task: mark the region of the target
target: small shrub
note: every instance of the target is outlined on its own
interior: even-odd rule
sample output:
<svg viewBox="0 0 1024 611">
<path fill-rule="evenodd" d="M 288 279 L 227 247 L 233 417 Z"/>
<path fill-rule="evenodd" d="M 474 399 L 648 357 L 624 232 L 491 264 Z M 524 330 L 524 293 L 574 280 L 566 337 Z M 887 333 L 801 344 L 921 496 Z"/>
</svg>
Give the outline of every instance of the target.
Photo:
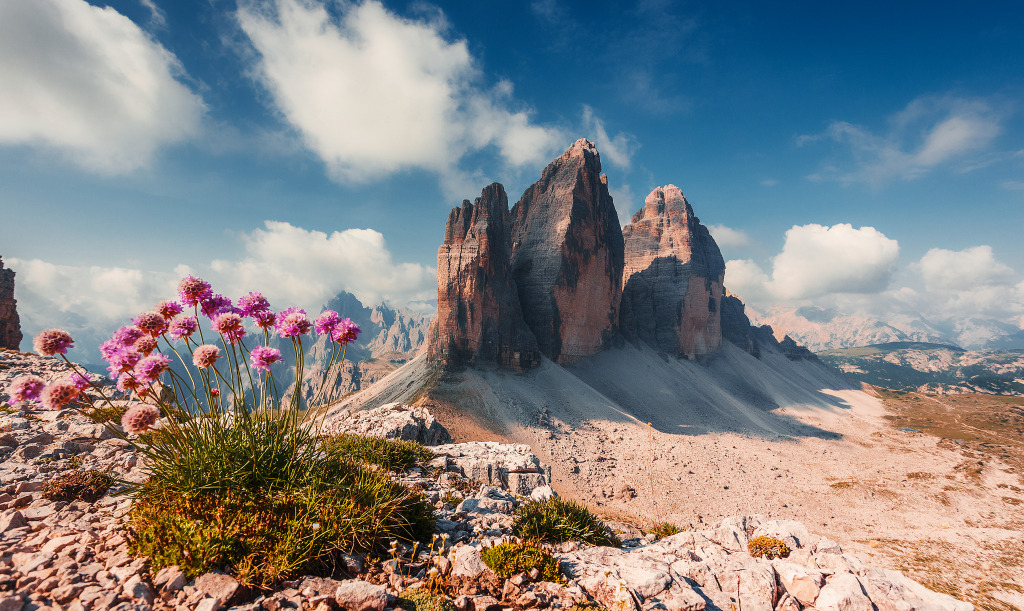
<svg viewBox="0 0 1024 611">
<path fill-rule="evenodd" d="M 647 532 L 653 535 L 659 539 L 677 534 L 684 531 L 683 529 L 669 522 L 662 522 Z"/>
<path fill-rule="evenodd" d="M 503 578 L 508 578 L 521 573 L 527 573 L 536 568 L 540 573 L 539 581 L 565 583 L 559 571 L 559 562 L 548 552 L 527 543 L 503 543 L 481 551 L 481 559 L 494 573 Z"/>
<path fill-rule="evenodd" d="M 114 482 L 114 478 L 108 474 L 95 470 L 76 470 L 58 476 L 48 481 L 42 488 L 42 495 L 49 500 L 57 502 L 61 501 L 68 502 L 80 500 L 90 503 L 94 502 L 103 496 Z"/>
<path fill-rule="evenodd" d="M 762 536 L 758 536 L 750 540 L 748 544 L 748 550 L 751 556 L 756 558 L 767 557 L 768 559 L 779 558 L 785 558 L 789 556 L 790 550 L 786 543 L 777 538 Z"/>
<path fill-rule="evenodd" d="M 588 544 L 617 547 L 621 546 L 621 542 L 611 529 L 583 505 L 556 497 L 545 500 L 529 502 L 523 505 L 516 511 L 512 528 L 513 534 L 524 539 L 555 543 L 566 541 L 581 541 Z"/>
<path fill-rule="evenodd" d="M 428 590 L 421 588 L 416 588 L 402 591 L 399 595 L 397 606 L 408 611 L 456 611 L 456 607 L 449 599 L 442 595 L 433 593 Z"/>
<path fill-rule="evenodd" d="M 223 567 L 246 586 L 267 587 L 300 574 L 332 565 L 340 553 L 383 551 L 390 540 L 428 540 L 433 532 L 432 508 L 421 495 L 414 495 L 387 475 L 354 462 L 335 459 L 307 465 L 308 469 L 289 488 L 273 490 L 265 488 L 200 491 L 178 495 L 166 489 L 153 488 L 136 498 L 129 520 L 129 545 L 133 553 L 150 557 L 156 569 L 177 564 L 189 578 Z"/>
<path fill-rule="evenodd" d="M 419 443 L 408 441 L 399 441 L 375 437 L 366 437 L 350 434 L 341 434 L 323 439 L 323 446 L 326 452 L 342 457 L 347 457 L 378 465 L 389 470 L 404 470 L 421 463 L 426 462 L 434 458 L 434 453 Z"/>
</svg>

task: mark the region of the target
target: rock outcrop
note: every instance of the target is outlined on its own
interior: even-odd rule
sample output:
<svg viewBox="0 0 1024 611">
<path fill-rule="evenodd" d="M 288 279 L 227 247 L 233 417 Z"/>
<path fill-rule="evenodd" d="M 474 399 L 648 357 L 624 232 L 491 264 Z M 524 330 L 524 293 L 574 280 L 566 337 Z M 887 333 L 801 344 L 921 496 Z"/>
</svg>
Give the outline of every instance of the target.
<svg viewBox="0 0 1024 611">
<path fill-rule="evenodd" d="M 22 337 L 20 326 L 20 320 L 16 307 L 17 302 L 14 298 L 14 284 L 15 272 L 10 269 L 5 269 L 0 257 L 0 347 L 12 350 L 18 350 Z"/>
<path fill-rule="evenodd" d="M 332 420 L 324 425 L 325 430 L 331 434 L 353 434 L 365 437 L 377 437 L 402 441 L 413 441 L 430 446 L 450 443 L 451 439 L 447 430 L 423 407 L 413 407 L 397 403 L 392 403 L 374 409 L 356 412 L 343 419 Z"/>
<path fill-rule="evenodd" d="M 497 363 L 516 370 L 524 370 L 535 366 L 540 360 L 536 339 L 524 321 L 516 285 L 510 272 L 510 241 L 508 201 L 502 184 L 494 183 L 484 189 L 474 204 L 464 200 L 462 207 L 451 210 L 446 227 L 444 241 L 438 252 L 438 313 L 432 324 L 428 344 L 428 358 L 455 367 L 472 363 Z"/>
<path fill-rule="evenodd" d="M 722 339 L 720 301 L 723 295 L 724 261 L 719 249 L 706 227 L 701 224 L 680 189 L 672 184 L 653 190 L 646 198 L 645 205 L 622 230 L 625 243 L 622 304 L 622 332 L 628 339 L 642 341 L 665 353 L 690 358 L 707 355 L 716 350 Z"/>
<path fill-rule="evenodd" d="M 615 342 L 618 331 L 624 249 L 622 233 L 596 148 L 591 142 L 580 138 L 561 156 L 546 167 L 539 181 L 527 189 L 512 210 L 512 274 L 517 286 L 524 319 L 536 338 L 541 352 L 558 363 L 567 364 L 596 353 Z"/>
<path fill-rule="evenodd" d="M 742 301 L 737 297 L 727 293 L 722 298 L 720 304 L 720 315 L 722 339 L 728 341 L 756 357 L 760 356 L 760 350 L 751 323 L 745 312 L 745 307 Z"/>
</svg>

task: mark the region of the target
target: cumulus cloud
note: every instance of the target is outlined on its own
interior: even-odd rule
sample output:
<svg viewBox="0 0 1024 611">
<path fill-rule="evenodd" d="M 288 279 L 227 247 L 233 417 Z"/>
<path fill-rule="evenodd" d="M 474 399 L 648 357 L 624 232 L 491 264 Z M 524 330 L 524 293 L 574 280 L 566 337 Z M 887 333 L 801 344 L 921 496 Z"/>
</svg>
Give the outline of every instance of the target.
<svg viewBox="0 0 1024 611">
<path fill-rule="evenodd" d="M 979 286 L 1008 283 L 1013 277 L 1014 273 L 1012 269 L 996 260 L 991 247 L 986 244 L 958 251 L 954 251 L 938 248 L 934 248 L 928 251 L 917 264 L 926 287 L 930 290 L 942 289 L 968 290 Z"/>
<path fill-rule="evenodd" d="M 16 295 L 27 338 L 50 326 L 63 326 L 94 348 L 110 331 L 159 301 L 174 297 L 178 280 L 191 272 L 211 282 L 217 291 L 234 299 L 252 290 L 261 290 L 278 310 L 295 304 L 316 313 L 328 299 L 344 290 L 354 293 L 365 305 L 385 300 L 400 307 L 412 303 L 421 306 L 436 298 L 436 270 L 419 264 L 395 262 L 381 233 L 368 229 L 351 229 L 329 233 L 307 230 L 284 222 L 266 221 L 263 227 L 239 236 L 245 254 L 239 258 L 216 260 L 207 265 L 180 265 L 170 270 L 148 270 L 120 267 L 57 265 L 46 261 L 10 258 L 6 265 L 17 272 Z"/>
<path fill-rule="evenodd" d="M 176 78 L 183 72 L 178 59 L 115 9 L 93 6 L 82 0 L 33 0 L 31 2 L 0 2 L 0 96 L 0 144 L 33 146 L 56 151 L 89 170 L 110 174 L 125 173 L 147 165 L 158 148 L 196 136 L 204 110 L 202 100 Z"/>
<path fill-rule="evenodd" d="M 583 115 L 583 125 L 585 130 L 590 133 L 603 158 L 620 167 L 626 169 L 630 168 L 632 156 L 640 146 L 634 136 L 620 131 L 615 137 L 609 137 L 602 120 L 595 116 L 590 106 L 584 104 Z"/>
<path fill-rule="evenodd" d="M 733 247 L 737 248 L 749 245 L 751 241 L 748 234 L 740 230 L 733 229 L 724 225 L 712 225 L 708 227 L 709 230 L 719 247 L 728 248 Z"/>
<path fill-rule="evenodd" d="M 869 293 L 881 291 L 887 287 L 899 255 L 899 243 L 871 227 L 854 228 L 849 224 L 843 223 L 830 227 L 814 224 L 795 226 L 787 231 L 782 252 L 774 258 L 771 286 L 773 292 L 783 298 L 803 298 L 830 293 Z"/>
<path fill-rule="evenodd" d="M 920 177 L 939 167 L 949 167 L 955 162 L 964 162 L 961 172 L 981 167 L 971 156 L 985 152 L 1002 131 L 1003 112 L 985 100 L 949 96 L 917 98 L 904 109 L 889 118 L 887 128 L 877 133 L 867 128 L 842 121 L 834 121 L 823 133 L 799 138 L 798 145 L 830 140 L 844 145 L 849 157 L 809 177 L 815 180 L 837 180 L 844 183 L 865 182 L 876 186 L 894 179 L 908 180 Z"/>
<path fill-rule="evenodd" d="M 727 265 L 727 283 L 733 291 L 738 293 L 749 292 L 779 300 L 805 299 L 833 293 L 876 293 L 887 289 L 898 259 L 900 245 L 872 227 L 855 228 L 845 223 L 830 227 L 814 224 L 793 227 L 787 231 L 782 251 L 773 258 L 770 279 L 755 262 L 748 260 L 730 261 Z"/>
<path fill-rule="evenodd" d="M 236 19 L 258 53 L 255 72 L 285 120 L 300 133 L 308 148 L 322 159 L 336 180 L 359 183 L 406 169 L 423 169 L 444 175 L 457 174 L 459 161 L 467 154 L 493 146 L 505 163 L 514 166 L 546 160 L 563 139 L 557 130 L 532 123 L 529 113 L 514 101 L 512 84 L 504 80 L 489 88 L 481 86 L 482 76 L 464 41 L 447 40 L 444 20 L 416 21 L 396 16 L 375 0 L 358 4 L 338 3 L 330 6 L 341 14 L 334 16 L 324 5 L 307 0 L 254 0 L 241 3 Z"/>
</svg>

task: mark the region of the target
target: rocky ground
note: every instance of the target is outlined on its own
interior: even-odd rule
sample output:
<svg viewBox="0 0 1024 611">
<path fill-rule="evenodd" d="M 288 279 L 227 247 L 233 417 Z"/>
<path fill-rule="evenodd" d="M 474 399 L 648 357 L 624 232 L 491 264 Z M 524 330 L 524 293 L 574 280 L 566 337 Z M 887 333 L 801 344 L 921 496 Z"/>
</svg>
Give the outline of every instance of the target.
<svg viewBox="0 0 1024 611">
<path fill-rule="evenodd" d="M 424 493 L 435 503 L 438 540 L 432 550 L 398 548 L 398 562 L 386 557 L 383 562 L 353 555 L 333 577 L 311 576 L 284 583 L 274 592 L 247 592 L 228 576 L 212 572 L 189 581 L 173 567 L 157 571 L 144 559 L 130 556 L 123 527 L 131 500 L 120 495 L 117 485 L 93 503 L 52 501 L 42 495 L 43 485 L 56 475 L 76 468 L 101 470 L 129 483 L 145 476 L 130 444 L 111 437 L 110 431 L 71 410 L 43 412 L 7 412 L 0 421 L 0 611 L 55 609 L 315 609 L 319 611 L 342 608 L 380 611 L 402 605 L 397 593 L 426 583 L 432 567 L 447 577 L 444 591 L 460 611 L 566 607 L 591 601 L 609 609 L 753 609 L 795 611 L 802 609 L 905 611 L 912 609 L 970 610 L 970 605 L 930 591 L 894 571 L 870 568 L 860 557 L 844 552 L 845 545 L 812 533 L 803 524 L 769 515 L 747 515 L 711 520 L 711 512 L 691 530 L 657 541 L 626 524 L 619 524 L 624 548 L 598 548 L 567 544 L 553 548 L 567 577 L 565 585 L 534 581 L 529 573 L 501 580 L 480 561 L 480 549 L 507 539 L 514 509 L 527 498 L 550 496 L 549 471 L 527 447 L 483 442 L 434 446 L 437 456 L 428 467 L 398 475 L 407 485 Z M 745 551 L 749 537 L 772 535 L 785 540 L 794 551 L 786 560 L 754 559 Z M 49 368 L 55 361 L 4 352 L 0 361 L 0 385 L 27 368 Z M 602 466 L 585 472 L 595 478 L 593 493 L 603 499 L 621 478 L 621 467 Z M 437 427 L 423 413 L 397 420 L 395 435 L 419 437 Z M 629 483 L 610 494 L 631 496 Z M 639 503 L 647 496 L 633 484 Z M 575 484 L 578 479 L 568 479 L 558 487 Z M 596 477 L 603 468 L 606 476 L 597 484 Z M 665 502 L 655 489 L 654 502 Z"/>
</svg>

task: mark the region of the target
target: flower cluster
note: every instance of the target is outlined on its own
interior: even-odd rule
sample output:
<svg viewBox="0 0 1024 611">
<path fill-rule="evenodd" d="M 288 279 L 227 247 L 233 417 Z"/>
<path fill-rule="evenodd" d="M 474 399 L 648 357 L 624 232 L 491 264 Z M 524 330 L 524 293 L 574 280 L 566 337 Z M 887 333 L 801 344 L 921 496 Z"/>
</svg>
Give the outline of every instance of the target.
<svg viewBox="0 0 1024 611">
<path fill-rule="evenodd" d="M 233 303 L 231 299 L 214 292 L 210 283 L 190 274 L 179 282 L 177 300 L 162 301 L 118 329 L 99 348 L 118 389 L 144 401 L 131 406 L 121 422 L 126 433 L 144 433 L 158 420 L 164 399 L 156 391 L 169 380 L 175 385 L 170 401 L 181 401 L 177 385 L 188 381 L 171 370 L 172 352 L 181 360 L 180 367 L 194 366 L 203 373 L 191 382 L 202 381 L 206 391 L 190 396 L 208 396 L 211 406 L 189 405 L 186 410 L 219 408 L 220 387 L 226 385 L 235 401 L 245 395 L 240 366 L 269 374 L 257 380 L 265 387 L 258 394 L 265 397 L 276 386 L 271 380 L 270 368 L 283 360 L 281 350 L 270 347 L 270 330 L 281 338 L 290 338 L 302 359 L 301 337 L 313 331 L 341 347 L 357 339 L 361 328 L 350 319 L 342 319 L 336 311 L 326 310 L 312 322 L 304 309 L 291 307 L 275 314 L 267 298 L 260 292 L 250 292 Z M 91 399 L 82 394 L 94 385 L 87 374 L 77 372 L 49 383 L 37 376 L 25 375 L 15 378 L 7 390 L 10 404 L 36 401 L 46 408 L 57 409 L 75 401 L 88 403 Z M 63 355 L 74 345 L 71 336 L 60 329 L 49 329 L 39 334 L 33 341 L 34 348 L 44 356 Z M 247 318 L 252 320 L 255 328 L 263 330 L 266 344 L 249 349 L 245 346 Z M 220 345 L 202 342 L 204 327 L 220 336 Z M 226 371 L 217 370 L 222 356 L 230 364 Z M 185 351 L 173 346 L 174 341 L 185 343 Z M 164 342 L 170 349 L 166 355 L 159 348 Z M 200 325 L 199 313 L 209 320 Z M 301 371 L 301 361 L 295 365 Z"/>
</svg>

